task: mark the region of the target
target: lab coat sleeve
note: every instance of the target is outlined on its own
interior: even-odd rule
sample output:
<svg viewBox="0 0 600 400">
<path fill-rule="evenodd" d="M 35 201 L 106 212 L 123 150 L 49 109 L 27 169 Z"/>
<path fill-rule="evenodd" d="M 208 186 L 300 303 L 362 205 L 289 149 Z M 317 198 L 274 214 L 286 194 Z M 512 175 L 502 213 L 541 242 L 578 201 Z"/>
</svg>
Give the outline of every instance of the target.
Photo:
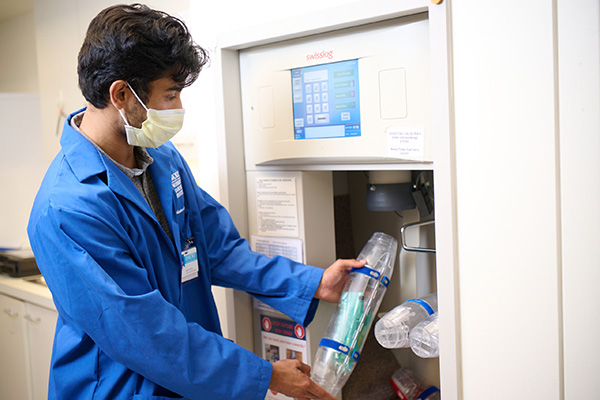
<svg viewBox="0 0 600 400">
<path fill-rule="evenodd" d="M 179 310 L 164 299 L 159 291 L 150 287 L 145 270 L 133 262 L 123 236 L 114 231 L 119 228 L 84 213 L 48 207 L 34 222 L 30 234 L 31 243 L 61 316 L 83 330 L 107 356 L 152 381 L 190 399 L 264 399 L 272 370 L 270 363 L 194 323 L 189 323 Z M 119 285 L 124 280 L 136 280 L 136 284 Z M 136 287 L 127 293 L 121 287 Z"/>
<path fill-rule="evenodd" d="M 205 236 L 210 260 L 212 279 L 213 284 L 245 291 L 262 301 L 287 315 L 302 326 L 307 326 L 313 319 L 319 302 L 313 297 L 320 283 L 324 269 L 302 264 L 281 256 L 269 257 L 251 250 L 248 241 L 240 237 L 227 211 L 206 193 L 201 191 L 200 195 L 206 204 L 202 210 L 202 221 L 205 226 L 216 227 L 210 230 L 210 234 Z"/>
</svg>

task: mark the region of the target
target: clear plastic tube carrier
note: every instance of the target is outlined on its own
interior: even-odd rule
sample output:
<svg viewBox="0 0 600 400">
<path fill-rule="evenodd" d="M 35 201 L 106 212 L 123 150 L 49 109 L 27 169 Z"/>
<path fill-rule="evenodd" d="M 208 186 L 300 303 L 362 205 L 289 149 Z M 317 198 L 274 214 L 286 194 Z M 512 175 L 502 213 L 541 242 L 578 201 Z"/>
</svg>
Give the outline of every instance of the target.
<svg viewBox="0 0 600 400">
<path fill-rule="evenodd" d="M 422 321 L 433 314 L 437 311 L 437 293 L 432 293 L 422 298 L 410 299 L 399 305 L 387 313 L 376 323 L 374 333 L 376 338 L 380 345 L 386 348 L 405 348 L 410 346 L 409 341 L 409 332 Z"/>
<path fill-rule="evenodd" d="M 335 397 L 348 379 L 360 356 L 364 342 L 388 285 L 393 271 L 398 245 L 397 240 L 387 234 L 375 232 L 359 254 L 358 259 L 367 259 L 367 265 L 359 269 L 352 269 L 336 310 L 331 319 L 326 332 L 319 345 L 312 371 L 311 378 Z"/>
<path fill-rule="evenodd" d="M 424 358 L 433 358 L 439 356 L 439 338 L 438 311 L 421 322 L 410 331 L 409 336 L 410 347 L 417 356 Z"/>
</svg>

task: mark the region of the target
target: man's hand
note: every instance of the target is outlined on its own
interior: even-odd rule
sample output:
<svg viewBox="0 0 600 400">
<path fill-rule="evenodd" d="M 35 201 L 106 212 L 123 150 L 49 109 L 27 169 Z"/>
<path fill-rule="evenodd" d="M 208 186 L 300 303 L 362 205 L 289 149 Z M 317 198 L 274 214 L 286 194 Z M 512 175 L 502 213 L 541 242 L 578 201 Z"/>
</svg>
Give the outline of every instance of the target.
<svg viewBox="0 0 600 400">
<path fill-rule="evenodd" d="M 310 378 L 310 367 L 297 360 L 291 359 L 279 360 L 273 364 L 273 370 L 269 389 L 274 391 L 299 400 L 337 400 L 331 395 L 321 387 L 315 383 Z"/>
<path fill-rule="evenodd" d="M 339 259 L 325 270 L 318 288 L 315 294 L 315 298 L 336 304 L 340 298 L 345 285 L 349 277 L 349 271 L 353 268 L 360 268 L 366 265 L 367 260 Z"/>
</svg>

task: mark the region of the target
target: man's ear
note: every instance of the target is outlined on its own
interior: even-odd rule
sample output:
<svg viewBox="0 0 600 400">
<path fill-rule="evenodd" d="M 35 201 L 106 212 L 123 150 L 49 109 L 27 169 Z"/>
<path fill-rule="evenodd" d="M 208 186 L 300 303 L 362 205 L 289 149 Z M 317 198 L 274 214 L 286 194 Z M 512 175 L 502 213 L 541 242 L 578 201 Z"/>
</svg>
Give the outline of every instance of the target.
<svg viewBox="0 0 600 400">
<path fill-rule="evenodd" d="M 109 89 L 110 100 L 114 107 L 119 110 L 125 108 L 128 98 L 131 93 L 129 89 L 126 81 L 122 80 L 117 80 L 112 83 Z"/>
</svg>

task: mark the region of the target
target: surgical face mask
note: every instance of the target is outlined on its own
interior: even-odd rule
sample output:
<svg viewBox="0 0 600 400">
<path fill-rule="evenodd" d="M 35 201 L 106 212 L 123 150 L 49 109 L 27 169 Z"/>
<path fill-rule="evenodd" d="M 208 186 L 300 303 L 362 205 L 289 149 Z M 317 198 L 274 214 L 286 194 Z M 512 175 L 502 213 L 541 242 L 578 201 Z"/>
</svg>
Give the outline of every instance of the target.
<svg viewBox="0 0 600 400">
<path fill-rule="evenodd" d="M 167 142 L 179 132 L 183 124 L 184 114 L 184 109 L 168 109 L 164 110 L 148 109 L 130 85 L 129 87 L 136 98 L 147 112 L 147 118 L 142 124 L 141 128 L 134 127 L 129 124 L 122 110 L 118 110 L 125 123 L 125 129 L 128 143 L 133 146 L 148 147 L 156 148 Z"/>
</svg>

